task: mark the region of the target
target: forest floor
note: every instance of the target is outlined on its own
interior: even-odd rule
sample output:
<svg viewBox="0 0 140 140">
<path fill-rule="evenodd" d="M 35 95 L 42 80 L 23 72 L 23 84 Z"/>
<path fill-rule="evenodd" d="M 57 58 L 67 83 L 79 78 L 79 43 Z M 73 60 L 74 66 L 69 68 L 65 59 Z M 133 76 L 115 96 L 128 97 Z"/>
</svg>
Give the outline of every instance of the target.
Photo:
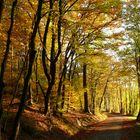
<svg viewBox="0 0 140 140">
<path fill-rule="evenodd" d="M 136 121 L 133 117 L 127 116 L 123 116 L 119 114 L 108 114 L 108 118 L 104 120 L 105 116 L 98 116 L 86 114 L 78 113 L 72 112 L 74 113 L 68 113 L 61 117 L 46 117 L 40 114 L 36 113 L 30 113 L 26 110 L 22 118 L 21 128 L 19 138 L 18 140 L 30 140 L 140 140 L 140 127 L 138 123 L 136 127 Z M 9 121 L 7 125 L 7 130 L 3 135 L 3 140 L 8 140 L 8 136 L 10 136 L 10 132 L 13 126 L 11 121 L 9 118 Z"/>
<path fill-rule="evenodd" d="M 33 110 L 26 108 L 22 116 L 21 122 L 20 133 L 18 140 L 140 140 L 140 123 L 136 122 L 135 118 L 130 116 L 125 116 L 118 114 L 110 114 L 106 113 L 94 115 L 90 114 L 86 114 L 77 112 L 73 112 L 65 113 L 60 117 L 55 117 L 50 115 L 46 116 L 38 112 L 34 111 L 33 112 L 34 108 L 33 106 Z M 14 120 L 17 109 L 17 107 L 13 106 L 11 110 L 6 113 L 6 109 L 5 112 L 3 116 L 3 121 L 4 123 L 6 118 L 7 120 L 6 126 L 5 128 L 5 132 L 2 133 L 2 140 L 8 140 L 8 139 L 11 134 L 13 127 L 13 120 Z"/>
<path fill-rule="evenodd" d="M 105 120 L 106 116 L 107 115 L 102 115 L 98 114 L 98 116 L 94 115 L 81 113 L 75 112 L 71 112 L 63 114 L 64 115 L 59 117 L 53 116 L 45 116 L 37 112 L 33 112 L 26 110 L 25 110 L 22 117 L 21 121 L 20 134 L 18 140 L 69 140 L 75 136 L 77 137 L 76 135 L 83 130 L 87 130 L 85 129 L 92 127 L 89 125 L 93 124 L 94 125 L 100 122 L 101 121 Z M 4 133 L 2 133 L 3 140 L 8 140 L 13 128 L 13 122 L 15 117 L 15 113 L 11 112 L 10 112 L 8 116 L 8 118 L 6 128 Z"/>
<path fill-rule="evenodd" d="M 41 105 L 36 104 L 32 104 L 34 105 L 26 106 L 21 119 L 20 134 L 18 140 L 67 140 L 71 139 L 71 137 L 75 135 L 79 132 L 84 129 L 91 124 L 95 124 L 106 119 L 107 116 L 104 114 L 99 114 L 95 115 L 82 113 L 73 111 L 65 113 L 61 116 L 54 116 L 50 115 L 44 116 L 39 109 Z M 14 98 L 12 105 L 10 106 L 10 110 L 7 109 L 10 103 L 9 94 L 7 97 L 7 94 L 4 98 L 3 102 L 4 106 L 4 111 L 2 123 L 2 127 L 5 126 L 4 131 L 3 133 L 2 131 L 2 140 L 8 140 L 11 133 L 13 129 L 13 124 L 18 107 L 20 102 L 18 98 Z M 6 121 L 6 126 L 5 124 Z"/>
</svg>

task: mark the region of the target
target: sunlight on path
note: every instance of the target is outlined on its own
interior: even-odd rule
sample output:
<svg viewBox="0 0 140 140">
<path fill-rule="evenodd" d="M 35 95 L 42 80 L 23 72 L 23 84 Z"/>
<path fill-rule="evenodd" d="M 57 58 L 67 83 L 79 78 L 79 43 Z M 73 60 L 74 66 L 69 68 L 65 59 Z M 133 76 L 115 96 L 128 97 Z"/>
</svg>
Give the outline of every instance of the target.
<svg viewBox="0 0 140 140">
<path fill-rule="evenodd" d="M 116 114 L 118 115 L 110 115 L 108 119 L 102 122 L 101 122 L 95 126 L 91 129 L 86 132 L 82 135 L 77 138 L 75 136 L 75 140 L 140 140 L 140 138 L 135 138 L 134 136 L 134 132 L 135 118 L 133 117 L 123 116 Z"/>
</svg>

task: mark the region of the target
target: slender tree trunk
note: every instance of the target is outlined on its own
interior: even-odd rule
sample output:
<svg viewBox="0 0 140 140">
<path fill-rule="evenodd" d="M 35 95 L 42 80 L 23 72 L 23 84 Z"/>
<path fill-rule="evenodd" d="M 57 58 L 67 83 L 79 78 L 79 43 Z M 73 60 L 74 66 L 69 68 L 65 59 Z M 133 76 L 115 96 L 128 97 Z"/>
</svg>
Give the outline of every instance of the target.
<svg viewBox="0 0 140 140">
<path fill-rule="evenodd" d="M 139 46 L 135 46 L 137 47 L 135 50 L 135 54 L 136 68 L 137 74 L 138 88 L 138 104 L 139 110 L 137 118 L 137 120 L 140 120 L 140 55 L 139 57 L 140 51 Z"/>
<path fill-rule="evenodd" d="M 70 102 L 70 93 L 68 93 L 67 100 L 67 112 L 69 112 Z M 69 86 L 70 86 L 70 85 L 69 84 Z"/>
<path fill-rule="evenodd" d="M 103 92 L 100 103 L 99 104 L 99 109 L 101 109 L 101 104 L 102 106 L 103 99 L 106 93 L 107 88 L 110 76 L 111 76 L 115 68 L 116 67 L 113 67 L 110 73 L 107 78 Z"/>
<path fill-rule="evenodd" d="M 13 46 L 11 46 L 11 61 L 10 59 L 11 63 L 11 70 L 10 68 L 11 72 L 10 70 L 11 75 L 10 73 L 10 80 L 11 78 L 10 82 L 10 86 L 13 87 L 14 86 L 14 82 L 13 79 L 14 81 L 13 76 L 13 59 L 14 53 Z M 13 94 L 13 90 L 12 88 L 11 94 Z"/>
<path fill-rule="evenodd" d="M 63 109 L 64 108 L 65 98 L 65 85 L 63 85 L 62 92 L 62 99 L 61 108 Z"/>
<path fill-rule="evenodd" d="M 138 93 L 139 91 L 138 100 L 139 112 L 137 118 L 138 122 L 140 119 L 140 74 L 138 74 Z M 140 70 L 139 71 L 140 73 Z"/>
<path fill-rule="evenodd" d="M 125 89 L 125 104 L 126 102 L 125 106 L 126 110 L 125 113 L 127 116 L 128 106 L 128 102 L 127 93 L 127 89 Z"/>
<path fill-rule="evenodd" d="M 29 61 L 27 74 L 24 81 L 24 85 L 21 99 L 18 111 L 15 118 L 14 126 L 12 134 L 9 140 L 16 140 L 19 132 L 20 124 L 21 116 L 24 109 L 24 105 L 27 95 L 28 86 L 30 78 L 32 73 L 32 69 L 35 58 L 36 53 L 35 48 L 35 40 L 37 32 L 38 27 L 41 19 L 41 12 L 42 8 L 43 0 L 39 0 L 38 3 L 38 7 L 36 15 L 36 20 L 35 22 L 33 31 L 30 39 L 29 48 L 30 52 L 29 53 Z"/>
<path fill-rule="evenodd" d="M 3 9 L 4 7 L 4 0 L 0 0 L 0 21 L 1 23 Z"/>
<path fill-rule="evenodd" d="M 28 85 L 28 95 L 27 99 L 28 101 L 28 105 L 32 105 L 33 103 L 33 97 L 32 84 L 31 79 Z"/>
<path fill-rule="evenodd" d="M 55 43 L 56 37 L 55 37 L 53 25 L 52 26 L 52 41 L 51 48 L 50 63 L 50 80 L 48 84 L 48 88 L 46 94 L 45 105 L 44 114 L 46 115 L 48 112 L 49 102 L 50 96 L 52 92 L 53 87 L 55 83 L 56 73 L 56 68 L 55 53 Z M 54 24 L 54 23 L 52 20 L 53 24 Z"/>
<path fill-rule="evenodd" d="M 88 104 L 88 95 L 86 90 L 84 93 L 84 111 L 85 113 L 89 113 Z"/>
<path fill-rule="evenodd" d="M 95 104 L 96 92 L 97 80 L 96 80 L 92 88 L 91 89 L 91 109 L 93 114 L 95 114 Z"/>
<path fill-rule="evenodd" d="M 61 24 L 62 20 L 61 22 L 62 18 L 62 0 L 59 0 L 58 4 L 59 10 L 59 15 L 57 27 L 58 29 L 57 35 L 58 49 L 56 54 L 55 48 L 55 44 L 56 36 L 54 32 L 54 22 L 52 19 L 52 40 L 51 49 L 50 64 L 50 71 L 49 73 L 45 63 L 44 64 L 45 71 L 44 71 L 48 80 L 49 86 L 48 84 L 48 88 L 46 94 L 45 105 L 44 114 L 46 115 L 48 111 L 48 107 L 50 95 L 51 95 L 52 89 L 55 83 L 56 73 L 56 63 L 58 60 L 59 55 L 60 57 L 61 51 Z M 54 8 L 53 7 L 53 2 L 50 1 L 50 9 Z M 46 43 L 44 42 L 45 44 L 43 45 L 46 45 Z M 48 34 L 44 35 L 47 36 L 47 35 Z M 50 23 L 48 20 L 49 23 L 47 25 Z M 47 28 L 48 26 L 46 26 L 46 27 Z M 51 14 L 50 15 L 51 17 Z"/>
<path fill-rule="evenodd" d="M 36 62 L 35 67 L 35 71 L 36 83 L 36 102 L 38 102 L 38 98 L 39 94 L 38 89 L 38 60 L 37 62 L 38 58 L 36 55 Z"/>
<path fill-rule="evenodd" d="M 59 106 L 59 102 L 58 104 L 60 98 L 62 97 L 63 98 L 64 98 L 64 95 L 61 94 L 64 94 L 62 87 L 62 85 L 64 89 L 65 85 L 62 83 L 65 81 L 66 77 L 67 69 L 67 65 L 68 61 L 72 54 L 72 59 L 74 55 L 75 54 L 71 51 L 73 50 L 70 50 L 71 47 L 69 47 L 69 49 L 68 48 L 65 55 L 65 59 L 64 62 L 65 60 L 62 72 L 60 78 L 58 86 L 57 95 L 58 93 L 56 103 L 56 110 L 54 111 L 58 112 L 59 108 L 60 107 L 62 107 L 63 102 L 64 103 L 63 99 L 62 99 L 61 104 L 62 102 L 61 106 Z M 70 72 L 68 77 L 69 79 L 68 78 L 69 82 L 71 80 L 70 76 L 71 78 L 70 74 Z M 71 67 L 70 68 L 71 70 Z"/>
<path fill-rule="evenodd" d="M 86 90 L 87 86 L 87 66 L 85 63 L 83 66 L 83 87 L 85 91 L 84 92 L 84 111 L 85 113 L 89 113 L 88 102 L 88 95 Z"/>
<path fill-rule="evenodd" d="M 53 0 L 50 0 L 49 3 L 50 5 L 48 17 L 46 24 L 44 33 L 43 38 L 43 42 L 42 57 L 42 63 L 44 72 L 46 77 L 48 81 L 49 84 L 51 79 L 47 64 L 46 63 L 46 57 L 48 57 L 46 53 L 47 42 L 46 42 L 48 34 L 48 31 L 51 19 L 53 6 Z"/>
<path fill-rule="evenodd" d="M 47 42 L 46 42 L 48 34 L 49 25 L 52 17 L 53 1 L 54 0 L 50 0 L 49 3 L 50 4 L 48 18 L 46 23 L 45 30 L 43 37 L 43 43 L 42 58 L 42 62 L 45 75 L 48 81 L 48 88 L 45 95 L 43 96 L 45 97 L 44 102 L 45 107 L 44 110 L 44 114 L 46 115 L 48 111 L 49 104 L 49 100 L 53 86 L 55 82 L 56 66 L 56 62 L 54 61 L 55 57 L 54 59 L 55 55 L 55 37 L 54 32 L 52 32 L 52 44 L 51 49 L 50 64 L 50 71 L 46 63 L 46 55 L 47 57 L 46 52 Z M 53 31 L 53 27 L 52 26 L 52 31 Z"/>
<path fill-rule="evenodd" d="M 99 106 L 99 109 L 101 109 L 101 107 L 104 97 L 106 93 L 107 88 L 109 80 L 109 76 L 108 78 L 105 85 L 103 93 L 101 99 Z"/>
<path fill-rule="evenodd" d="M 4 120 L 3 131 L 7 130 L 6 129 L 8 119 L 8 115 L 11 107 L 14 99 L 16 95 L 18 89 L 19 83 L 19 82 L 24 71 L 25 63 L 26 63 L 27 55 L 26 58 L 23 64 L 23 66 L 19 74 L 14 88 L 13 95 L 12 99 L 11 100 L 7 110 L 7 115 L 6 113 L 7 116 L 5 122 Z"/>
<path fill-rule="evenodd" d="M 1 64 L 0 79 L 0 132 L 1 134 L 1 123 L 2 125 L 1 121 L 3 112 L 3 108 L 2 103 L 3 97 L 4 81 L 4 75 L 6 67 L 8 57 L 10 48 L 11 38 L 11 34 L 13 29 L 14 21 L 15 8 L 17 4 L 17 0 L 15 0 L 12 4 L 11 14 L 11 18 L 10 16 L 11 20 L 9 30 L 8 29 L 7 35 L 6 48 L 4 56 Z M 4 0 L 1 0 L 0 3 L 0 23 L 1 21 L 2 13 L 4 4 Z M 0 139 L 1 139 L 1 135 L 0 134 Z"/>
<path fill-rule="evenodd" d="M 123 103 L 122 90 L 120 86 L 119 90 L 120 94 L 120 112 L 122 115 L 123 111 Z"/>
<path fill-rule="evenodd" d="M 46 115 L 48 113 L 49 105 L 49 101 L 52 89 L 54 84 L 53 83 L 49 83 L 47 91 L 45 97 L 45 103 L 44 114 Z"/>
<path fill-rule="evenodd" d="M 132 107 L 133 103 L 132 102 L 132 91 L 131 87 L 132 89 L 132 85 L 129 89 L 129 114 L 132 115 Z"/>
<path fill-rule="evenodd" d="M 11 14 L 11 21 L 9 29 L 7 33 L 7 35 L 6 48 L 3 60 L 1 64 L 0 80 L 0 118 L 1 120 L 2 112 L 3 112 L 2 103 L 3 93 L 4 83 L 3 78 L 4 80 L 4 75 L 6 67 L 6 65 L 7 61 L 10 48 L 11 38 L 11 34 L 13 29 L 14 21 L 14 16 L 15 8 L 17 4 L 17 0 L 15 0 L 12 5 Z"/>
</svg>

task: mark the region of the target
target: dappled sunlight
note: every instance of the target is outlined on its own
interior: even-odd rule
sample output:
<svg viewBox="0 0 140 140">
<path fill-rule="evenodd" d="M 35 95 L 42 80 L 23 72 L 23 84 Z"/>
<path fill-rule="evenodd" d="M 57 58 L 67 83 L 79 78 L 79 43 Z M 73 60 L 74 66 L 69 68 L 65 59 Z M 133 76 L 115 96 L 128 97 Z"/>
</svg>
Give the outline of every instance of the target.
<svg viewBox="0 0 140 140">
<path fill-rule="evenodd" d="M 81 136 L 82 132 L 80 134 L 80 132 L 76 135 L 72 137 L 72 139 L 77 140 L 86 140 L 84 139 L 93 140 L 91 139 L 98 140 L 124 140 L 125 137 L 125 140 L 139 140 L 139 138 L 135 137 L 134 131 L 134 127 L 136 123 L 136 120 L 133 118 L 125 116 L 125 117 L 119 115 L 109 114 L 110 117 L 106 120 L 99 123 L 95 125 L 93 125 L 93 127 L 85 131 L 87 132 L 83 133 L 85 134 Z M 114 117 L 111 117 L 112 116 Z"/>
<path fill-rule="evenodd" d="M 135 129 L 138 137 L 139 136 L 140 124 L 139 126 L 140 116 L 140 49 L 140 5 L 139 0 L 0 0 L 0 140 L 79 140 L 135 140 Z"/>
</svg>

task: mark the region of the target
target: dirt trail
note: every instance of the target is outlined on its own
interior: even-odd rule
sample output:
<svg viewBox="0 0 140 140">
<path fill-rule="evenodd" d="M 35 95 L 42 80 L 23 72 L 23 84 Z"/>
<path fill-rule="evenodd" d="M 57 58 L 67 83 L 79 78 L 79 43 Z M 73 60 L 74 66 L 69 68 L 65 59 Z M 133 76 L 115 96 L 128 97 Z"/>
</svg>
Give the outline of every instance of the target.
<svg viewBox="0 0 140 140">
<path fill-rule="evenodd" d="M 108 119 L 95 125 L 92 125 L 92 124 L 87 127 L 87 130 L 83 130 L 76 135 L 71 139 L 75 140 L 140 140 L 140 137 L 136 137 L 134 133 L 134 127 L 136 122 L 129 117 L 127 116 L 122 116 L 118 114 L 113 114 L 109 115 Z"/>
</svg>

